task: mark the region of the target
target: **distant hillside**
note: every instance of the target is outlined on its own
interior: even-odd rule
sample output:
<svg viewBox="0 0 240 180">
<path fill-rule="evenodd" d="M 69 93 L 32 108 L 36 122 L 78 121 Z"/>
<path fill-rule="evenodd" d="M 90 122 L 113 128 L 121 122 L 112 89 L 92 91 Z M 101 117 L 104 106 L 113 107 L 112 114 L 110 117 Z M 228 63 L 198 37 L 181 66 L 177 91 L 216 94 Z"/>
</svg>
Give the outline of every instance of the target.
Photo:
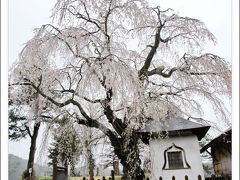
<svg viewBox="0 0 240 180">
<path fill-rule="evenodd" d="M 26 168 L 27 164 L 27 160 L 21 158 L 17 156 L 10 154 L 8 154 L 8 161 L 9 165 L 8 166 L 8 172 L 9 180 L 20 180 L 23 172 Z M 37 164 L 35 164 L 34 167 L 35 167 L 36 175 L 39 176 L 43 176 L 48 175 L 52 172 L 51 168 L 50 168 L 46 166 L 41 166 Z"/>
</svg>

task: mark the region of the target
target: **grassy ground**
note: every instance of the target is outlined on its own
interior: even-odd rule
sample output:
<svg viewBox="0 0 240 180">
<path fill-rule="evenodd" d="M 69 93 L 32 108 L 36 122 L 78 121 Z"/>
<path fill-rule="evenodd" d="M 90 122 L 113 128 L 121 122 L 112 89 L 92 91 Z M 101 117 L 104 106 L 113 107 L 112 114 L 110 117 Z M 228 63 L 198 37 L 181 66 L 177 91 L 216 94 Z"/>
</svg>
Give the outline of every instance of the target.
<svg viewBox="0 0 240 180">
<path fill-rule="evenodd" d="M 52 180 L 52 177 L 38 177 L 38 180 Z M 69 180 L 83 180 L 83 177 L 69 177 Z M 94 180 L 102 180 L 102 176 L 94 176 Z M 115 180 L 121 180 L 121 176 L 115 176 Z M 106 180 L 109 180 L 109 177 L 112 177 L 110 176 L 105 176 Z M 89 177 L 86 177 L 86 180 L 89 180 Z"/>
<path fill-rule="evenodd" d="M 38 177 L 38 180 L 52 180 L 52 177 Z M 70 177 L 69 180 L 83 180 L 83 177 Z M 102 177 L 104 176 L 94 176 L 94 180 L 102 180 Z M 121 180 L 121 177 L 123 176 L 115 176 L 115 180 Z M 110 176 L 105 176 L 106 180 L 109 180 L 109 177 L 112 177 Z M 150 177 L 149 176 L 148 174 L 144 175 L 146 176 L 145 180 L 148 178 L 146 177 Z M 86 177 L 86 180 L 89 180 L 89 177 Z"/>
<path fill-rule="evenodd" d="M 52 177 L 44 176 L 46 177 L 38 177 L 37 180 L 52 180 Z"/>
<path fill-rule="evenodd" d="M 70 180 L 83 180 L 83 177 L 71 177 Z M 104 176 L 94 176 L 94 180 L 102 180 L 102 177 Z M 115 180 L 121 180 L 121 176 L 115 176 Z M 108 178 L 112 176 L 105 176 L 106 180 L 110 179 Z M 88 178 L 90 177 L 86 177 L 86 180 L 90 179 Z"/>
</svg>

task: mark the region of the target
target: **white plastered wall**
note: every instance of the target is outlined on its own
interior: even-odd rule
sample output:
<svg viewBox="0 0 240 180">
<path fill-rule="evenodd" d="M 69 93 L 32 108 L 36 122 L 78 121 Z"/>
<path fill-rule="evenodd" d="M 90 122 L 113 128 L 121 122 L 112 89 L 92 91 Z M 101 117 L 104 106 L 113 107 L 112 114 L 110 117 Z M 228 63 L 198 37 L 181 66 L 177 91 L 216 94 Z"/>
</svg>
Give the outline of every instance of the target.
<svg viewBox="0 0 240 180">
<path fill-rule="evenodd" d="M 187 175 L 188 176 L 188 180 L 198 180 L 198 175 L 201 175 L 202 179 L 203 180 L 204 180 L 204 177 L 202 164 L 200 156 L 200 148 L 199 143 L 196 136 L 194 135 L 189 135 L 187 136 L 171 137 L 163 139 L 154 139 L 150 140 L 151 163 L 152 168 L 151 179 L 154 180 L 159 180 L 160 175 L 161 176 L 163 180 L 172 180 L 172 176 L 175 176 L 175 180 L 185 180 L 185 176 Z M 177 146 L 178 146 L 184 149 L 186 157 L 186 161 L 187 161 L 191 168 L 181 169 L 170 170 L 162 169 L 164 164 L 164 151 L 168 148 L 173 145 L 173 143 Z"/>
</svg>

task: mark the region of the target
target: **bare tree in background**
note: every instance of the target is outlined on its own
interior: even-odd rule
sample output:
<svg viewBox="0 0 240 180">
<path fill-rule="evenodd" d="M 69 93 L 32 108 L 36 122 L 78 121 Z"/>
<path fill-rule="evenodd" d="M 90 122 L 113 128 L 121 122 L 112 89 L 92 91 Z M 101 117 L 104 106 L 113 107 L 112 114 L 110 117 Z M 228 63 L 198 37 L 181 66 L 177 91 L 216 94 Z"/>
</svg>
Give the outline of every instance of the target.
<svg viewBox="0 0 240 180">
<path fill-rule="evenodd" d="M 92 150 L 92 142 L 91 142 L 93 138 L 92 132 L 90 131 L 85 131 L 87 132 L 86 136 L 88 137 L 85 137 L 84 147 L 86 150 L 86 155 L 88 164 L 89 178 L 91 180 L 93 180 L 94 176 L 95 161 L 94 158 Z"/>
<path fill-rule="evenodd" d="M 50 160 L 49 165 L 56 165 L 64 167 L 69 165 L 70 167 L 70 175 L 74 177 L 75 175 L 76 177 L 75 171 L 75 167 L 82 153 L 81 141 L 84 141 L 79 137 L 79 133 L 75 127 L 74 129 L 74 123 L 73 123 L 69 120 L 68 119 L 63 117 L 64 118 L 58 119 L 58 123 L 55 122 L 52 126 L 51 130 L 53 133 L 53 141 L 51 145 L 48 150 L 49 154 L 48 156 Z"/>
<path fill-rule="evenodd" d="M 112 167 L 113 170 L 115 175 L 120 175 L 119 159 L 117 157 L 114 152 L 114 151 L 113 147 L 109 146 L 110 144 L 110 142 L 105 142 L 105 144 L 107 144 L 106 150 L 105 148 L 104 151 L 101 156 L 102 161 L 103 169 L 105 169 L 109 167 Z"/>
<path fill-rule="evenodd" d="M 70 176 L 75 177 L 76 175 L 76 170 L 75 166 L 79 163 L 80 157 L 85 157 L 87 161 L 90 179 L 92 180 L 94 176 L 94 172 L 95 164 L 94 154 L 93 150 L 98 142 L 103 138 L 103 134 L 99 131 L 85 127 L 86 126 L 80 126 L 74 122 L 74 119 L 68 118 L 64 113 L 63 117 L 59 117 L 54 119 L 54 121 L 49 122 L 47 130 L 49 130 L 51 135 L 52 135 L 53 141 L 48 149 L 48 156 L 50 160 L 48 164 L 52 166 L 52 165 L 65 166 L 70 166 Z"/>
<path fill-rule="evenodd" d="M 174 13 L 171 9 L 163 10 L 158 7 L 150 7 L 145 0 L 97 0 L 91 1 L 75 0 L 71 1 L 63 0 L 58 0 L 53 9 L 53 24 L 46 24 L 36 30 L 35 36 L 27 42 L 19 57 L 19 61 L 12 68 L 9 84 L 17 89 L 22 86 L 29 86 L 54 108 L 68 111 L 70 115 L 76 119 L 79 124 L 98 129 L 108 137 L 120 162 L 123 166 L 124 179 L 142 179 L 143 176 L 139 154 L 139 144 L 141 137 L 138 132 L 148 121 L 164 119 L 168 109 L 186 116 L 203 116 L 203 101 L 208 102 L 219 118 L 227 124 L 229 114 L 222 99 L 231 99 L 231 72 L 229 64 L 221 57 L 204 51 L 203 46 L 209 42 L 216 42 L 215 37 L 200 20 L 188 17 L 182 17 Z M 95 118 L 89 115 L 88 106 L 96 112 Z M 27 99 L 27 92 L 22 92 Z M 21 96 L 17 92 L 15 96 Z"/>
<path fill-rule="evenodd" d="M 9 110 L 8 125 L 8 129 L 9 139 L 14 141 L 18 141 L 23 138 L 29 137 L 30 139 L 30 144 L 28 160 L 26 169 L 23 173 L 23 179 L 28 179 L 32 176 L 35 176 L 34 162 L 36 150 L 37 148 L 37 139 L 39 130 L 42 122 L 47 121 L 45 120 L 49 118 L 48 114 L 48 110 L 47 107 L 46 107 L 40 111 L 39 108 L 39 104 L 41 100 L 41 98 L 39 98 L 37 93 L 32 93 L 34 92 L 29 91 L 30 89 L 28 87 L 28 98 L 27 99 L 20 97 L 15 97 L 9 98 Z M 29 102 L 33 102 L 31 104 L 29 107 Z"/>
</svg>

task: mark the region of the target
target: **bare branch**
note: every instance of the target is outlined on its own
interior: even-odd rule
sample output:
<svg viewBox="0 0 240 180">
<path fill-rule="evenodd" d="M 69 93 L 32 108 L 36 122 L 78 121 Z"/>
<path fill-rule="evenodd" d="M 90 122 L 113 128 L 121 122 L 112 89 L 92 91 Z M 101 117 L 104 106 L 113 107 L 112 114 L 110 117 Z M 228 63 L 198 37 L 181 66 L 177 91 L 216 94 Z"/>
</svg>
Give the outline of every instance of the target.
<svg viewBox="0 0 240 180">
<path fill-rule="evenodd" d="M 143 66 L 139 72 L 139 77 L 143 76 L 141 75 L 146 75 L 147 72 L 151 64 L 152 58 L 153 60 L 154 54 L 155 54 L 160 42 L 160 35 L 161 27 L 159 27 L 158 26 L 157 31 L 155 35 L 155 41 L 153 46 L 151 46 L 151 49 L 145 61 Z"/>
<path fill-rule="evenodd" d="M 147 72 L 147 75 L 150 76 L 155 75 L 159 75 L 165 78 L 167 78 L 171 77 L 172 73 L 177 70 L 179 69 L 175 67 L 169 70 L 168 73 L 165 73 L 161 72 L 165 69 L 163 68 L 165 67 L 161 66 L 159 67 Z"/>
<path fill-rule="evenodd" d="M 82 97 L 83 99 L 89 102 L 94 103 L 101 103 L 105 100 L 98 99 L 96 100 L 92 100 L 86 97 Z"/>
<path fill-rule="evenodd" d="M 84 117 L 88 120 L 92 120 L 87 114 L 83 108 L 80 104 L 81 103 L 79 103 L 73 99 L 69 99 L 62 103 L 58 102 L 49 96 L 45 94 L 36 86 L 29 80 L 25 78 L 24 80 L 28 82 L 29 83 L 20 83 L 23 85 L 29 85 L 33 87 L 37 92 L 38 93 L 45 98 L 51 102 L 55 105 L 61 108 L 62 107 L 66 106 L 70 104 L 72 104 L 78 107 L 79 110 Z"/>
<path fill-rule="evenodd" d="M 26 130 L 28 134 L 30 137 L 31 139 L 33 137 L 30 131 L 29 126 L 25 125 Z"/>
<path fill-rule="evenodd" d="M 77 12 L 75 8 L 76 7 L 71 6 L 74 10 L 75 11 L 76 11 L 75 13 L 69 9 L 66 10 L 69 12 L 73 15 L 80 19 L 86 20 L 85 21 L 93 24 L 99 29 L 101 29 L 100 23 L 101 24 L 97 19 L 90 18 L 88 13 L 87 12 L 88 16 L 87 17 L 82 14 L 79 12 Z M 84 7 L 85 9 L 87 8 L 85 7 Z"/>
</svg>

